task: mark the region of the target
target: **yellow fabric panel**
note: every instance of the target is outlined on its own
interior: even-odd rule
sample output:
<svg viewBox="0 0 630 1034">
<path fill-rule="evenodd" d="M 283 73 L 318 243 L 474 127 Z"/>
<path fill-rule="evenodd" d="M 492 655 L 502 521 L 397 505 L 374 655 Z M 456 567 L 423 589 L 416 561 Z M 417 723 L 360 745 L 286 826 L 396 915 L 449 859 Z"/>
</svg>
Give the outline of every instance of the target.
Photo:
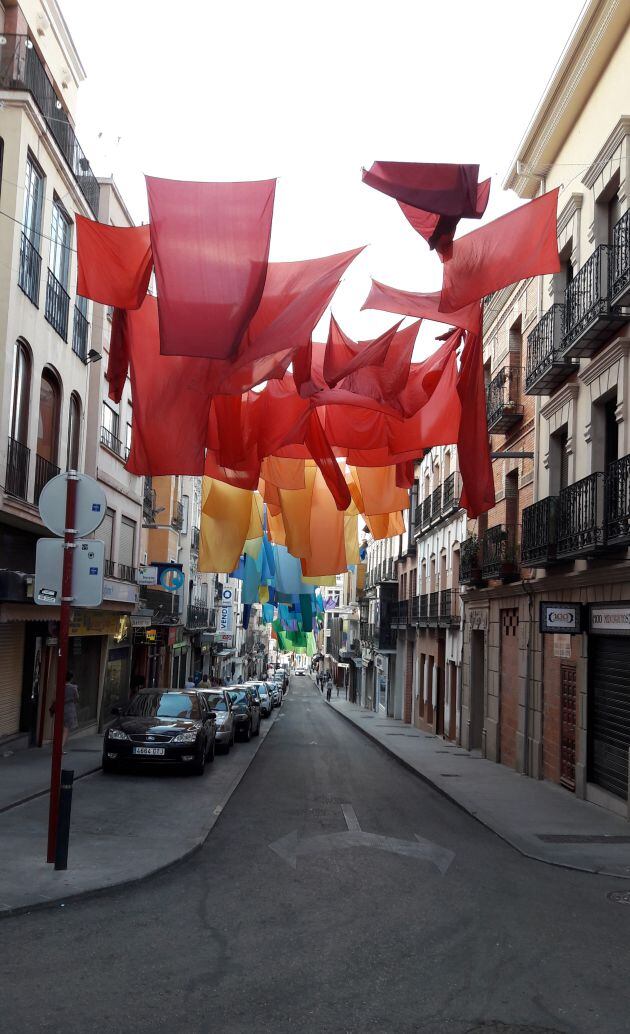
<svg viewBox="0 0 630 1034">
<path fill-rule="evenodd" d="M 286 545 L 286 536 L 284 523 L 282 513 L 275 515 L 268 513 L 268 533 L 270 541 L 277 545 Z"/>
<path fill-rule="evenodd" d="M 346 515 L 344 522 L 345 549 L 347 565 L 360 563 L 358 536 L 358 519 L 356 515 Z"/>
<path fill-rule="evenodd" d="M 302 575 L 302 581 L 306 584 L 318 586 L 336 586 L 336 575 L 318 576 L 308 576 Z"/>
<path fill-rule="evenodd" d="M 200 545 L 198 570 L 202 572 L 230 572 L 237 566 L 252 520 L 253 492 L 231 486 L 219 481 L 204 477 L 202 484 L 202 509 L 200 533 Z"/>
<path fill-rule="evenodd" d="M 385 514 L 366 516 L 365 520 L 370 532 L 375 540 L 387 538 L 396 535 L 404 533 L 405 528 L 403 516 L 401 512 L 393 514 Z"/>
<path fill-rule="evenodd" d="M 311 515 L 313 499 L 313 493 L 316 476 L 319 472 L 315 466 L 305 466 L 305 488 L 299 491 L 279 490 L 279 495 L 286 538 L 285 543 L 289 552 L 294 556 L 302 558 L 310 556 L 311 546 Z"/>
<path fill-rule="evenodd" d="M 328 489 L 321 472 L 317 470 L 314 483 L 311 510 L 310 533 L 310 553 L 308 558 L 302 558 L 302 570 L 305 575 L 325 575 L 344 572 L 347 568 L 345 545 L 345 513 L 338 510 L 332 495 Z"/>
<path fill-rule="evenodd" d="M 258 590 L 258 597 L 260 603 L 265 603 L 269 601 L 269 586 L 261 584 Z"/>
</svg>

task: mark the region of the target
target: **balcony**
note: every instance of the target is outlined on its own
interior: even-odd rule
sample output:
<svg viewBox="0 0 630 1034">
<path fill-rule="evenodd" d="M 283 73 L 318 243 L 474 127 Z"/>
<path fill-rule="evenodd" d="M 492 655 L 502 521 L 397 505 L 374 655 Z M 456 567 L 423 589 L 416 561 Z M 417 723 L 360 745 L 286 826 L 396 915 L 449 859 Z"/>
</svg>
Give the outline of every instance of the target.
<svg viewBox="0 0 630 1034">
<path fill-rule="evenodd" d="M 59 96 L 29 38 L 25 35 L 3 34 L 0 38 L 0 89 L 29 91 L 47 124 L 48 128 L 64 157 L 77 184 L 94 215 L 98 218 L 99 185 L 79 144 Z"/>
<path fill-rule="evenodd" d="M 520 369 L 504 366 L 489 383 L 486 390 L 488 432 L 498 434 L 507 434 L 515 424 L 522 420 L 523 408 L 519 400 Z"/>
<path fill-rule="evenodd" d="M 443 484 L 443 491 L 441 515 L 445 517 L 459 510 L 459 501 L 461 494 L 461 477 L 459 472 L 452 472 L 445 480 Z"/>
<path fill-rule="evenodd" d="M 121 440 L 115 436 L 113 432 L 104 426 L 101 426 L 100 440 L 101 444 L 111 452 L 124 461 L 126 458 L 126 451 Z"/>
<path fill-rule="evenodd" d="M 199 550 L 200 534 L 200 529 L 197 527 L 192 527 L 191 532 L 191 550 L 198 554 Z"/>
<path fill-rule="evenodd" d="M 75 304 L 74 311 L 72 349 L 75 354 L 80 358 L 82 362 L 86 363 L 88 350 L 89 322 L 79 308 Z"/>
<path fill-rule="evenodd" d="M 45 318 L 62 339 L 67 342 L 70 296 L 49 268 L 47 284 L 45 308 Z"/>
<path fill-rule="evenodd" d="M 430 494 L 423 500 L 422 507 L 422 518 L 421 525 L 423 530 L 429 527 L 431 520 L 432 498 Z"/>
<path fill-rule="evenodd" d="M 35 479 L 34 494 L 34 504 L 38 505 L 41 492 L 46 484 L 60 473 L 60 468 L 48 460 L 36 453 Z"/>
<path fill-rule="evenodd" d="M 558 559 L 565 559 L 592 556 L 600 552 L 605 543 L 605 521 L 604 512 L 605 490 L 605 477 L 603 473 L 596 472 L 561 490 L 559 494 L 557 555 Z"/>
<path fill-rule="evenodd" d="M 460 621 L 459 603 L 460 599 L 459 592 L 454 589 L 445 589 L 440 591 L 440 603 L 438 624 L 442 627 L 455 627 L 459 625 Z"/>
<path fill-rule="evenodd" d="M 18 285 L 34 305 L 38 308 L 39 300 L 39 292 L 41 269 L 41 256 L 34 245 L 23 231 L 21 237 L 18 281 Z"/>
<path fill-rule="evenodd" d="M 209 627 L 208 611 L 208 607 L 206 603 L 191 603 L 188 607 L 186 625 L 187 629 L 204 629 Z"/>
<path fill-rule="evenodd" d="M 617 328 L 628 322 L 629 316 L 623 315 L 619 306 L 610 305 L 608 282 L 609 264 L 612 272 L 614 264 L 611 260 L 611 246 L 599 245 L 567 287 L 565 295 L 565 332 L 563 347 L 565 357 L 575 358 L 592 356 Z"/>
<path fill-rule="evenodd" d="M 409 600 L 399 600 L 392 605 L 391 614 L 392 623 L 400 627 L 404 627 L 408 624 L 409 618 Z"/>
<path fill-rule="evenodd" d="M 420 597 L 417 595 L 413 595 L 410 600 L 410 624 L 417 624 L 419 619 L 420 605 Z"/>
<path fill-rule="evenodd" d="M 175 505 L 171 521 L 171 526 L 176 530 L 182 532 L 184 516 L 182 501 L 178 501 Z"/>
<path fill-rule="evenodd" d="M 554 304 L 541 318 L 528 336 L 526 365 L 525 394 L 549 396 L 573 373 L 579 368 L 579 363 L 564 356 L 563 352 L 564 340 L 564 305 Z"/>
<path fill-rule="evenodd" d="M 148 476 L 144 479 L 143 502 L 143 521 L 145 525 L 153 525 L 155 520 L 156 500 L 156 495 L 155 491 L 152 487 L 152 478 Z"/>
<path fill-rule="evenodd" d="M 630 545 L 630 454 L 609 464 L 606 488 L 606 541 L 608 546 L 625 546 Z"/>
<path fill-rule="evenodd" d="M 476 536 L 472 536 L 462 542 L 461 550 L 460 569 L 460 584 L 470 586 L 479 585 L 482 581 L 479 544 Z"/>
<path fill-rule="evenodd" d="M 428 603 L 428 624 L 431 626 L 437 626 L 439 613 L 439 591 L 434 591 L 429 594 Z"/>
<path fill-rule="evenodd" d="M 614 227 L 613 232 L 613 243 L 609 274 L 610 301 L 612 305 L 618 306 L 623 305 L 630 305 L 630 210 L 628 210 Z"/>
<path fill-rule="evenodd" d="M 516 527 L 512 525 L 497 525 L 487 529 L 482 542 L 482 567 L 481 571 L 483 579 L 499 579 L 505 581 L 511 581 L 519 576 L 519 566 L 516 542 Z"/>
<path fill-rule="evenodd" d="M 427 593 L 419 595 L 418 620 L 418 625 L 427 625 L 428 621 L 429 605 L 429 597 Z"/>
<path fill-rule="evenodd" d="M 5 481 L 5 490 L 7 494 L 23 500 L 27 499 L 30 453 L 29 448 L 10 436 L 8 440 L 7 463 Z"/>
<path fill-rule="evenodd" d="M 547 567 L 557 562 L 558 504 L 558 496 L 549 496 L 523 509 L 522 519 L 521 561 L 523 565 L 533 567 Z"/>
<path fill-rule="evenodd" d="M 431 497 L 431 521 L 434 522 L 440 519 L 442 511 L 442 485 L 438 485 L 433 491 Z"/>
<path fill-rule="evenodd" d="M 111 579 L 129 582 L 136 583 L 138 575 L 137 569 L 130 565 L 122 564 L 107 559 L 104 564 L 104 576 Z"/>
</svg>

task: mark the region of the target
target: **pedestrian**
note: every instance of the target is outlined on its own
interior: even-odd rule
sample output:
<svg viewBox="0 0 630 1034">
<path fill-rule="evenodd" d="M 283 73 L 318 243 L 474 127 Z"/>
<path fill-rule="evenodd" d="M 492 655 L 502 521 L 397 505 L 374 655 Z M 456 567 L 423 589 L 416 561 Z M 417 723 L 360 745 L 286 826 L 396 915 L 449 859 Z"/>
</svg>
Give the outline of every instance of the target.
<svg viewBox="0 0 630 1034">
<path fill-rule="evenodd" d="M 332 693 L 332 679 L 329 677 L 327 684 L 327 689 L 326 698 L 328 702 L 330 702 Z"/>
<path fill-rule="evenodd" d="M 63 731 L 62 738 L 62 753 L 66 754 L 65 747 L 71 731 L 77 728 L 78 724 L 78 716 L 77 707 L 79 700 L 78 687 L 73 681 L 73 671 L 67 671 L 66 676 L 64 695 Z M 55 710 L 54 701 L 50 708 L 50 714 L 54 716 Z"/>
<path fill-rule="evenodd" d="M 195 684 L 193 680 L 189 678 L 189 679 L 186 680 L 184 688 L 188 690 L 189 689 L 193 689 L 195 688 Z"/>
</svg>

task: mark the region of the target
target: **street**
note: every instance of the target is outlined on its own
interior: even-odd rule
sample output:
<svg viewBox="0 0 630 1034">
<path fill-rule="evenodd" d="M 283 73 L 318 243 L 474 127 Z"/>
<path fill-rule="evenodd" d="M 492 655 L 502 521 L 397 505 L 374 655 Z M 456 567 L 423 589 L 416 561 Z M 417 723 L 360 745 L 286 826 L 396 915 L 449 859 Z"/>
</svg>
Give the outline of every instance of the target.
<svg viewBox="0 0 630 1034">
<path fill-rule="evenodd" d="M 626 888 L 612 878 L 567 871 L 527 860 L 408 771 L 329 708 L 310 678 L 293 677 L 280 716 L 202 849 L 180 865 L 135 886 L 0 922 L 0 952 L 3 962 L 2 1029 L 7 1031 L 94 1032 L 307 1032 L 467 1034 L 620 1034 L 630 1029 L 627 960 L 630 908 L 606 898 L 609 892 Z M 183 808 L 188 783 L 181 781 Z"/>
</svg>

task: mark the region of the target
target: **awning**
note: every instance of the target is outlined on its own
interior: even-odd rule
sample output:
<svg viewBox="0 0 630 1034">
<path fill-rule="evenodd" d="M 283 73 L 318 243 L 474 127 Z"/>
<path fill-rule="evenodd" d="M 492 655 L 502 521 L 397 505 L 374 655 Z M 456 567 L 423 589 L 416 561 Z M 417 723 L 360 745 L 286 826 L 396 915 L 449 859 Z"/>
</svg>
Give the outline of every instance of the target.
<svg viewBox="0 0 630 1034">
<path fill-rule="evenodd" d="M 216 656 L 223 658 L 231 656 L 236 652 L 233 648 L 225 648 L 227 649 L 222 649 L 217 652 Z"/>
</svg>

